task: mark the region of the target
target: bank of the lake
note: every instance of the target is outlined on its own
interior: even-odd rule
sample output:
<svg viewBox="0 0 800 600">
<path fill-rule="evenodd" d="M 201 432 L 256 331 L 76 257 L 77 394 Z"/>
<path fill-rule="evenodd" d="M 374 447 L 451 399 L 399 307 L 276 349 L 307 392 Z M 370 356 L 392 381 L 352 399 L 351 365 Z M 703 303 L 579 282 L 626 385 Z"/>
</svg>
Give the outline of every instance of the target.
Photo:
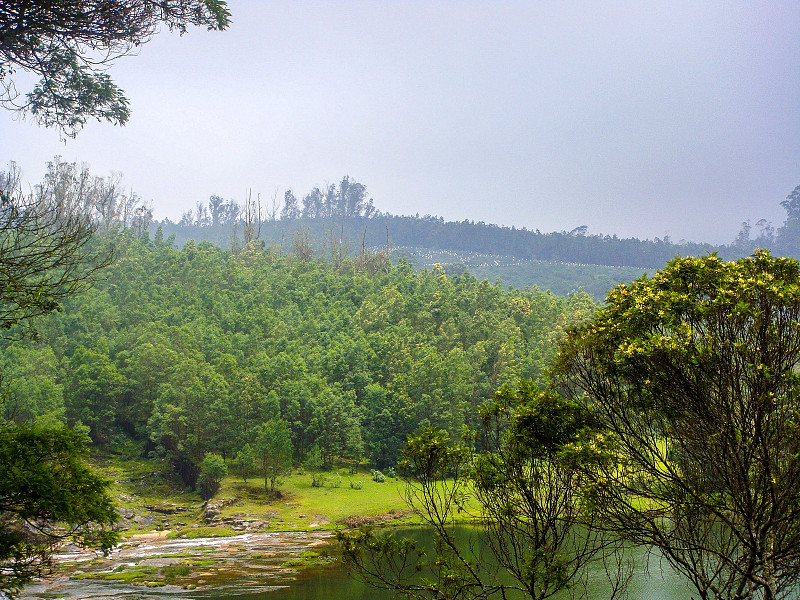
<svg viewBox="0 0 800 600">
<path fill-rule="evenodd" d="M 210 538 L 170 538 L 165 535 L 147 534 L 124 541 L 107 558 L 75 549 L 65 551 L 56 557 L 63 567 L 62 574 L 26 587 L 21 598 L 25 600 L 45 600 L 55 598 L 92 598 L 97 600 L 116 598 L 236 598 L 278 590 L 291 586 L 301 571 L 312 566 L 325 566 L 333 561 L 329 548 L 334 534 L 329 531 L 249 533 L 234 536 Z"/>
<path fill-rule="evenodd" d="M 266 489 L 263 478 L 250 478 L 246 481 L 231 475 L 224 478 L 220 489 L 213 499 L 205 503 L 196 492 L 187 491 L 179 481 L 165 473 L 164 464 L 157 461 L 134 459 L 126 460 L 105 458 L 96 462 L 97 468 L 113 482 L 112 489 L 120 516 L 118 525 L 123 539 L 147 533 L 168 532 L 169 537 L 207 537 L 254 533 L 324 530 L 367 520 L 395 520 L 409 525 L 417 522 L 409 512 L 403 497 L 403 483 L 398 477 L 377 478 L 364 466 L 353 473 L 347 468 L 316 472 L 313 477 L 307 470 L 298 469 L 278 480 L 275 490 Z"/>
</svg>

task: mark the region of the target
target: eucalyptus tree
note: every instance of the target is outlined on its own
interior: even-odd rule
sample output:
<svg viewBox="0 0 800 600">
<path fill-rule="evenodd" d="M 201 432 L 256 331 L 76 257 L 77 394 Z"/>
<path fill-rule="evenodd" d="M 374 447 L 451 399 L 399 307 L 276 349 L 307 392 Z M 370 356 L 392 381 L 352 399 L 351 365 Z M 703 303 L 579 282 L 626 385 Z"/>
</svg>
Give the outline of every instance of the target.
<svg viewBox="0 0 800 600">
<path fill-rule="evenodd" d="M 265 489 L 274 491 L 278 478 L 291 472 L 292 464 L 293 448 L 291 440 L 291 432 L 287 423 L 281 419 L 271 419 L 255 428 L 255 440 L 254 451 L 261 468 L 261 472 L 264 478 Z"/>
</svg>

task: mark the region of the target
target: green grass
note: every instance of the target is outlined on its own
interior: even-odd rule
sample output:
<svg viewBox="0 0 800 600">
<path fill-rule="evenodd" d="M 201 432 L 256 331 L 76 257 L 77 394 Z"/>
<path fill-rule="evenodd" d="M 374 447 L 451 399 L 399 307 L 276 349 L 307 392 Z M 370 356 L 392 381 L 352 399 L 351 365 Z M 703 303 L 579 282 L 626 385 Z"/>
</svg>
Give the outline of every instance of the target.
<svg viewBox="0 0 800 600">
<path fill-rule="evenodd" d="M 312 487 L 310 473 L 294 474 L 284 478 L 276 488 L 281 492 L 281 498 L 271 498 L 263 486 L 263 479 L 251 478 L 247 484 L 236 478 L 227 477 L 217 497 L 238 497 L 243 504 L 224 508 L 222 516 L 229 516 L 235 513 L 272 514 L 260 517 L 271 521 L 271 530 L 303 530 L 315 525 L 321 528 L 333 528 L 341 520 L 351 515 L 370 516 L 407 509 L 402 497 L 403 483 L 398 479 L 387 478 L 385 483 L 375 483 L 369 473 L 364 472 L 354 475 L 342 475 L 341 486 L 331 487 L 335 473 L 327 474 L 328 484 L 322 487 Z M 363 487 L 359 490 L 350 488 L 350 481 L 360 481 Z"/>
<path fill-rule="evenodd" d="M 172 565 L 168 565 L 161 568 L 159 572 L 164 578 L 165 582 L 170 583 L 174 583 L 178 577 L 182 577 L 191 574 L 192 570 L 191 566 L 187 564 L 180 563 Z"/>
<path fill-rule="evenodd" d="M 205 566 L 198 563 L 203 562 L 217 562 L 215 561 L 187 561 L 164 566 L 159 568 L 152 566 L 134 566 L 122 565 L 109 572 L 74 574 L 72 578 L 111 581 L 135 585 L 146 585 L 150 587 L 161 586 L 167 584 L 174 584 L 180 578 L 186 577 L 191 575 L 195 566 Z"/>
<path fill-rule="evenodd" d="M 158 569 L 150 566 L 119 566 L 111 572 L 90 573 L 75 574 L 71 577 L 79 579 L 96 579 L 108 581 L 113 581 L 130 584 L 143 583 L 146 581 L 151 581 L 158 576 Z"/>
<path fill-rule="evenodd" d="M 334 560 L 328 553 L 319 553 L 311 551 L 303 551 L 298 557 L 288 560 L 283 563 L 283 566 L 288 567 L 304 567 L 328 564 Z"/>
<path fill-rule="evenodd" d="M 183 562 L 187 565 L 195 567 L 200 567 L 211 566 L 221 563 L 220 559 L 191 559 Z M 264 555 L 252 555 L 251 558 L 258 558 Z"/>
</svg>

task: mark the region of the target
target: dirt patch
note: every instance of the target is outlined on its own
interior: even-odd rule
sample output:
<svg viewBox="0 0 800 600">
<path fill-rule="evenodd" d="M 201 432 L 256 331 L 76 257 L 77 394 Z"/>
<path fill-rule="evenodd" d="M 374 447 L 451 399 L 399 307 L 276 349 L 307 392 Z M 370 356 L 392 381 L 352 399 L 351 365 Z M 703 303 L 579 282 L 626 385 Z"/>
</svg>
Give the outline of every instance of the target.
<svg viewBox="0 0 800 600">
<path fill-rule="evenodd" d="M 392 520 L 404 518 L 413 514 L 413 510 L 393 510 L 387 513 L 371 516 L 367 516 L 351 515 L 337 522 L 349 528 L 357 528 L 366 525 L 371 525 Z"/>
<path fill-rule="evenodd" d="M 162 531 L 156 531 L 145 533 L 132 535 L 125 539 L 129 542 L 145 541 L 149 541 L 161 539 L 165 539 L 169 531 L 164 530 Z"/>
</svg>

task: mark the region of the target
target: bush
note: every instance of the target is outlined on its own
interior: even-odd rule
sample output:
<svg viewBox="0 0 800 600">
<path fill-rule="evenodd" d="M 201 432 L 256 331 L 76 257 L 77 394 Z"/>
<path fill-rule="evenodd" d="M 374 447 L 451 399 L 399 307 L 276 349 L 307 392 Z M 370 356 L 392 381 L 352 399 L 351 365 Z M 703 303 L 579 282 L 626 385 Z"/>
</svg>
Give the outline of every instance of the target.
<svg viewBox="0 0 800 600">
<path fill-rule="evenodd" d="M 351 489 L 360 490 L 363 488 L 363 482 L 359 481 L 350 481 L 350 485 Z"/>
<path fill-rule="evenodd" d="M 381 471 L 377 470 L 371 470 L 373 481 L 378 482 L 376 483 L 381 483 L 385 482 L 385 476 Z"/>
<path fill-rule="evenodd" d="M 397 475 L 394 467 L 390 467 L 387 469 L 386 476 L 387 476 L 391 478 L 396 478 Z"/>
<path fill-rule="evenodd" d="M 333 479 L 330 484 L 332 488 L 340 488 L 342 483 L 342 477 L 341 475 L 337 473 L 333 478 Z"/>
</svg>

